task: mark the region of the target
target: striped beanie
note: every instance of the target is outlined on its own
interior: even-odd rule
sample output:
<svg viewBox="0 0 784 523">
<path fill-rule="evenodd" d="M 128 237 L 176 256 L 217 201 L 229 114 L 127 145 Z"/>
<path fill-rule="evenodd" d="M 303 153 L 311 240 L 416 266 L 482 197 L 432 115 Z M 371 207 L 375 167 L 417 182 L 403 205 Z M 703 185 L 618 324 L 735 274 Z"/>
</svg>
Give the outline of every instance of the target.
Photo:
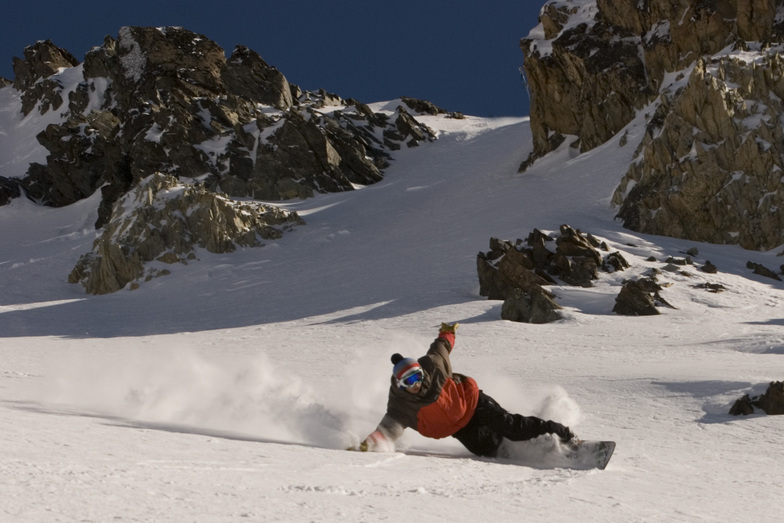
<svg viewBox="0 0 784 523">
<path fill-rule="evenodd" d="M 410 358 L 405 358 L 397 353 L 392 356 L 391 360 L 394 365 L 393 372 L 393 376 L 396 380 L 400 380 L 408 372 L 413 369 L 421 369 L 421 367 L 417 360 Z"/>
</svg>

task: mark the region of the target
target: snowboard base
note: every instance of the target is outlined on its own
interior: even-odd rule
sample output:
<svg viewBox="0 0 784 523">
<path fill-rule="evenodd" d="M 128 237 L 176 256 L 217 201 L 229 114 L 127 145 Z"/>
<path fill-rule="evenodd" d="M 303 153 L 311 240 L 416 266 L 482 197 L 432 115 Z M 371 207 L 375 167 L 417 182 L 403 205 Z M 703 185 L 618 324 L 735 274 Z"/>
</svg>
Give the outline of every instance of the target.
<svg viewBox="0 0 784 523">
<path fill-rule="evenodd" d="M 574 440 L 564 444 L 555 438 L 537 438 L 536 440 L 516 442 L 505 440 L 499 449 L 498 458 L 504 460 L 537 468 L 599 469 L 605 469 L 615 449 L 616 443 L 611 441 Z"/>
</svg>

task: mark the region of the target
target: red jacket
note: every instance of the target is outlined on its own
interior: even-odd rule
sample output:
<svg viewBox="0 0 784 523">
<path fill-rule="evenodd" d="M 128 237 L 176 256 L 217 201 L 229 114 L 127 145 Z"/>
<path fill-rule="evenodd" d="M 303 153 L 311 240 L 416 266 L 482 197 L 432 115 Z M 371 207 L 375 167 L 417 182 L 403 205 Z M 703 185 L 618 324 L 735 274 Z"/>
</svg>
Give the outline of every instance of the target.
<svg viewBox="0 0 784 523">
<path fill-rule="evenodd" d="M 405 427 L 413 428 L 425 437 L 438 438 L 449 437 L 469 423 L 477 406 L 479 391 L 477 384 L 472 378 L 452 372 L 450 354 L 455 342 L 454 334 L 442 332 L 431 345 L 426 355 L 418 360 L 424 372 L 424 377 L 420 391 L 416 394 L 400 389 L 393 376 L 389 394 L 387 412 L 378 427 L 387 437 L 393 440 L 398 438 Z"/>
</svg>

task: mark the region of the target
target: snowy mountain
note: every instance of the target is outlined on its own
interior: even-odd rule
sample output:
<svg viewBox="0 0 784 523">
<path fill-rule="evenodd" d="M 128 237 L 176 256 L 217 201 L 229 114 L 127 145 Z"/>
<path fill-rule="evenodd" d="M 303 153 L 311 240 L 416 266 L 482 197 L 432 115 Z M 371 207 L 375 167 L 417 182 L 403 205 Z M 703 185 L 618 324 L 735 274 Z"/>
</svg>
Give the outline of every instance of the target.
<svg viewBox="0 0 784 523">
<path fill-rule="evenodd" d="M 41 208 L 20 197 L 0 209 L 0 427 L 0 519 L 11 521 L 104 521 L 114 519 L 154 521 L 373 521 L 406 518 L 461 521 L 779 521 L 779 487 L 784 479 L 778 458 L 782 417 L 760 415 L 734 417 L 726 414 L 737 397 L 783 378 L 782 282 L 751 273 L 747 261 L 777 267 L 777 251 L 760 252 L 633 233 L 619 226 L 609 202 L 635 148 L 609 143 L 579 155 L 564 145 L 521 174 L 516 169 L 531 151 L 529 119 L 423 116 L 439 138 L 425 147 L 397 151 L 383 181 L 356 190 L 282 202 L 308 222 L 266 246 L 221 255 L 198 250 L 199 259 L 135 289 L 94 297 L 66 280 L 68 272 L 96 238 L 94 224 L 101 193 L 63 208 Z M 374 429 L 384 412 L 392 352 L 417 357 L 424 353 L 442 320 L 461 322 L 452 359 L 455 370 L 470 375 L 507 409 L 567 423 L 581 438 L 617 440 L 615 456 L 605 471 L 553 468 L 533 456 L 523 465 L 471 458 L 455 440 L 426 440 L 408 431 L 401 445 L 439 456 L 343 452 Z M 500 303 L 479 297 L 475 258 L 492 237 L 514 240 L 536 228 L 551 233 L 564 223 L 593 234 L 631 262 L 628 270 L 602 275 L 592 288 L 552 286 L 565 318 L 546 326 L 500 321 Z M 610 313 L 622 281 L 659 269 L 664 298 L 675 307 L 649 317 L 623 317 Z M 631 143 L 639 143 L 646 125 L 642 114 L 623 130 Z M 693 265 L 665 271 L 667 257 L 684 258 L 692 248 Z M 375 112 L 393 111 L 397 102 L 373 104 Z M 719 269 L 715 275 L 698 270 L 708 259 Z M 709 292 L 703 284 L 722 285 L 724 292 Z"/>
</svg>

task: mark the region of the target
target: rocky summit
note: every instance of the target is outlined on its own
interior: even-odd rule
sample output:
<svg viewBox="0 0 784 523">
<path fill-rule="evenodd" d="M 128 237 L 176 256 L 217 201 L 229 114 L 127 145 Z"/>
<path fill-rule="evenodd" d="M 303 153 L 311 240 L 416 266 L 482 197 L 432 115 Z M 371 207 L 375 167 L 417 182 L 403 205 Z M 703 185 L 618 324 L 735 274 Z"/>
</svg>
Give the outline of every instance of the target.
<svg viewBox="0 0 784 523">
<path fill-rule="evenodd" d="M 22 176 L 0 177 L 0 206 L 23 195 L 43 205 L 66 206 L 101 191 L 96 228 L 112 231 L 126 226 L 115 221 L 129 213 L 127 205 L 147 202 L 145 197 L 124 198 L 141 187 L 178 184 L 199 188 L 199 201 L 212 209 L 223 198 L 248 198 L 269 201 L 309 197 L 318 192 L 346 191 L 381 180 L 394 150 L 434 140 L 434 132 L 415 118 L 418 113 L 446 112 L 427 102 L 403 98 L 394 113 L 375 113 L 368 105 L 322 91 L 303 91 L 251 49 L 238 45 L 227 59 L 224 50 L 205 36 L 177 27 L 123 27 L 116 38 L 107 36 L 102 45 L 89 51 L 82 62 L 47 39 L 25 48 L 24 58 L 15 58 L 13 88 L 20 92 L 21 112 L 48 122 L 36 137 L 47 152 L 44 162 L 33 162 Z M 152 248 L 141 228 L 138 236 L 109 234 L 82 260 L 71 275 L 71 281 L 83 283 L 90 293 L 111 292 L 139 279 L 144 264 L 172 251 L 181 262 L 191 245 L 212 246 L 210 238 L 198 235 L 215 233 L 203 224 L 188 224 L 189 246 L 157 242 Z M 245 224 L 236 231 L 224 230 L 226 243 L 255 245 L 233 234 L 245 230 L 259 231 L 260 224 Z M 161 223 L 177 222 L 160 218 Z"/>
<path fill-rule="evenodd" d="M 14 61 L 15 88 L 22 91 L 23 113 L 59 111 L 62 119 L 39 134 L 38 140 L 48 151 L 46 162 L 33 164 L 20 184 L 29 198 L 51 206 L 68 205 L 101 189 L 103 197 L 98 227 L 110 217 L 112 204 L 143 179 L 156 172 L 198 180 L 209 189 L 237 197 L 277 200 L 310 196 L 315 192 L 351 190 L 355 184 L 369 184 L 379 181 L 394 149 L 436 139 L 430 129 L 418 122 L 402 103 L 394 117 L 373 112 L 367 105 L 321 91 L 308 93 L 288 82 L 284 75 L 247 47 L 238 46 L 227 60 L 223 49 L 206 37 L 182 28 L 123 27 L 116 38 L 107 37 L 102 46 L 93 48 L 79 65 L 70 54 L 45 40 L 25 49 L 25 58 Z"/>
<path fill-rule="evenodd" d="M 627 144 L 624 128 L 641 113 L 646 119 L 646 132 L 632 162 L 612 198 L 625 227 L 640 232 L 717 243 L 740 244 L 743 248 L 765 250 L 781 245 L 784 240 L 784 191 L 780 186 L 784 149 L 781 114 L 784 83 L 781 73 L 784 48 L 784 2 L 780 0 L 722 0 L 714 2 L 695 0 L 555 0 L 546 3 L 540 12 L 539 25 L 521 42 L 531 99 L 531 121 L 534 149 L 522 168 L 566 142 L 583 153 L 616 138 L 619 145 Z"/>
</svg>

